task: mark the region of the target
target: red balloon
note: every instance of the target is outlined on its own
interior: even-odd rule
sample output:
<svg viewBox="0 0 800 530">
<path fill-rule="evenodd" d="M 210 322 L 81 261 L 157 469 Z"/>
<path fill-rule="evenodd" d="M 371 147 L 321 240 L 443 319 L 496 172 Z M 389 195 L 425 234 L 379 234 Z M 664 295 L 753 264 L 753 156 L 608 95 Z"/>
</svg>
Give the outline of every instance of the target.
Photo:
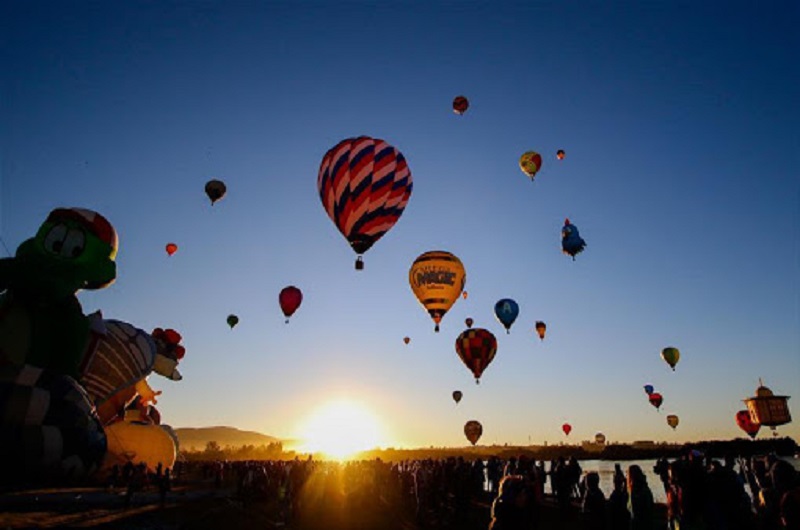
<svg viewBox="0 0 800 530">
<path fill-rule="evenodd" d="M 565 435 L 569 435 L 572 429 L 572 427 L 570 424 L 566 423 L 562 425 L 562 429 L 565 434 Z"/>
<path fill-rule="evenodd" d="M 279 299 L 280 306 L 286 318 L 286 323 L 289 323 L 289 317 L 293 315 L 300 305 L 302 301 L 302 292 L 296 286 L 287 286 L 280 292 Z"/>
<path fill-rule="evenodd" d="M 172 243 L 168 243 L 165 248 L 166 248 L 166 252 L 171 256 L 172 255 L 178 250 L 178 246 L 176 244 Z"/>
<path fill-rule="evenodd" d="M 650 394 L 648 399 L 651 404 L 652 405 L 658 409 L 662 403 L 663 402 L 663 398 L 661 394 L 656 392 L 655 392 L 651 394 Z"/>
<path fill-rule="evenodd" d="M 754 439 L 760 429 L 760 424 L 753 422 L 748 410 L 741 410 L 737 412 L 735 417 L 737 425 L 753 439 Z"/>
<path fill-rule="evenodd" d="M 469 107 L 469 102 L 467 98 L 463 96 L 458 96 L 454 98 L 452 106 L 455 113 L 459 115 L 463 115 Z"/>
<path fill-rule="evenodd" d="M 477 383 L 483 372 L 496 355 L 497 347 L 497 342 L 495 336 L 490 332 L 481 328 L 471 328 L 462 332 L 456 340 L 455 348 L 463 363 L 472 371 Z"/>
</svg>

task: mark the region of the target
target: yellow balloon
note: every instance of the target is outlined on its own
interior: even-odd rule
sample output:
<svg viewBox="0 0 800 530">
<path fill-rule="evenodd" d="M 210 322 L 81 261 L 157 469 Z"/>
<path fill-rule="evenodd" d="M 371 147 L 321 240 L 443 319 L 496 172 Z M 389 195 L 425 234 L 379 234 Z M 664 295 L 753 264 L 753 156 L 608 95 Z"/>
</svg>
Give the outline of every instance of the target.
<svg viewBox="0 0 800 530">
<path fill-rule="evenodd" d="M 520 156 L 519 163 L 520 169 L 533 180 L 534 177 L 541 167 L 542 165 L 542 160 L 541 155 L 534 151 L 527 151 Z"/>
<path fill-rule="evenodd" d="M 135 421 L 130 421 L 134 413 L 139 411 L 127 411 L 126 419 L 112 424 L 105 427 L 108 449 L 102 466 L 109 469 L 116 464 L 121 466 L 130 461 L 135 465 L 141 462 L 145 463 L 149 471 L 155 472 L 159 463 L 163 464 L 161 469 L 172 468 L 176 458 L 176 445 L 169 433 L 159 425 Z"/>
<path fill-rule="evenodd" d="M 668 415 L 666 419 L 669 426 L 673 428 L 674 429 L 678 426 L 679 422 L 679 417 L 676 415 Z"/>
<path fill-rule="evenodd" d="M 435 323 L 435 331 L 439 332 L 439 325 L 442 318 L 460 296 L 464 288 L 466 280 L 466 274 L 462 262 L 454 255 L 445 251 L 429 251 L 419 256 L 412 265 L 409 271 L 409 282 L 413 292 L 419 301 L 428 312 Z"/>
</svg>

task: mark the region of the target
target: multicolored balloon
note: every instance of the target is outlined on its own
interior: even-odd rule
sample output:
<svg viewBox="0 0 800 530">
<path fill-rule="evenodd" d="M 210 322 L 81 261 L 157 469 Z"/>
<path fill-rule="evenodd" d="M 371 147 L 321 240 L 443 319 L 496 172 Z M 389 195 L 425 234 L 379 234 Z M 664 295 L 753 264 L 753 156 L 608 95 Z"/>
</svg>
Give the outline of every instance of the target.
<svg viewBox="0 0 800 530">
<path fill-rule="evenodd" d="M 495 357 L 497 350 L 497 342 L 495 336 L 487 330 L 480 328 L 475 328 L 463 331 L 456 340 L 455 347 L 457 353 L 462 361 L 472 372 L 475 378 L 477 385 L 482 374 Z"/>
<path fill-rule="evenodd" d="M 741 410 L 736 413 L 735 418 L 737 424 L 751 439 L 755 438 L 760 429 L 761 425 L 753 421 L 749 411 L 747 410 Z"/>
<path fill-rule="evenodd" d="M 561 232 L 562 238 L 562 249 L 563 253 L 571 256 L 575 261 L 575 256 L 586 248 L 586 242 L 580 237 L 578 229 L 575 225 L 571 224 L 570 220 L 567 218 Z"/>
<path fill-rule="evenodd" d="M 216 202 L 224 197 L 226 193 L 226 185 L 220 180 L 212 179 L 207 182 L 205 186 L 205 192 L 211 202 L 212 207 Z"/>
<path fill-rule="evenodd" d="M 430 251 L 422 254 L 414 262 L 409 271 L 409 283 L 411 288 L 418 300 L 428 312 L 435 323 L 435 331 L 439 332 L 439 325 L 443 317 L 460 296 L 465 286 L 466 278 L 464 266 L 456 256 L 446 251 Z"/>
<path fill-rule="evenodd" d="M 230 328 L 232 329 L 238 324 L 239 320 L 238 316 L 234 315 L 235 314 L 231 314 L 227 317 L 226 321 Z"/>
<path fill-rule="evenodd" d="M 556 154 L 558 160 L 563 160 L 565 157 L 565 151 L 561 149 L 559 149 Z"/>
<path fill-rule="evenodd" d="M 318 190 L 322 205 L 330 218 L 357 254 L 356 269 L 363 269 L 362 254 L 371 248 L 400 218 L 409 200 L 413 186 L 411 174 L 403 154 L 383 140 L 363 136 L 342 140 L 323 156 L 318 175 Z"/>
<path fill-rule="evenodd" d="M 663 397 L 660 393 L 654 392 L 649 395 L 648 399 L 651 405 L 652 405 L 658 410 L 660 410 L 660 407 L 663 402 Z"/>
<path fill-rule="evenodd" d="M 564 434 L 568 436 L 570 433 L 572 429 L 572 426 L 568 423 L 564 423 L 562 426 L 562 430 L 564 433 Z"/>
<path fill-rule="evenodd" d="M 667 424 L 675 430 L 679 423 L 679 418 L 677 415 L 671 414 L 666 417 Z"/>
<path fill-rule="evenodd" d="M 524 174 L 525 174 L 533 181 L 536 174 L 540 169 L 542 165 L 542 160 L 541 155 L 534 151 L 527 151 L 520 156 L 519 163 L 520 168 Z"/>
<path fill-rule="evenodd" d="M 669 347 L 662 349 L 661 354 L 662 359 L 669 364 L 673 371 L 675 371 L 675 367 L 678 362 L 680 358 L 680 353 L 678 349 L 674 347 Z"/>
<path fill-rule="evenodd" d="M 476 420 L 471 420 L 465 423 L 464 430 L 465 435 L 472 445 L 475 445 L 482 435 L 483 429 L 481 423 Z"/>
<path fill-rule="evenodd" d="M 506 329 L 508 334 L 510 333 L 510 329 L 519 314 L 519 306 L 514 300 L 506 298 L 496 302 L 494 309 L 496 318 Z"/>
<path fill-rule="evenodd" d="M 178 250 L 178 246 L 174 243 L 170 243 L 166 244 L 165 249 L 168 255 L 171 256 Z"/>
<path fill-rule="evenodd" d="M 541 340 L 544 340 L 546 331 L 546 324 L 542 321 L 536 321 L 535 326 L 536 331 L 538 335 Z"/>
<path fill-rule="evenodd" d="M 289 324 L 289 317 L 291 317 L 299 307 L 303 298 L 301 290 L 299 288 L 290 285 L 281 290 L 279 297 L 279 304 L 286 318 L 286 323 Z"/>
<path fill-rule="evenodd" d="M 463 396 L 462 392 L 458 390 L 454 391 L 453 390 L 452 396 L 453 400 L 458 404 L 461 400 Z"/>
<path fill-rule="evenodd" d="M 469 102 L 467 98 L 463 96 L 458 96 L 453 99 L 452 107 L 454 112 L 459 115 L 463 115 L 466 110 L 467 110 L 469 106 Z"/>
</svg>

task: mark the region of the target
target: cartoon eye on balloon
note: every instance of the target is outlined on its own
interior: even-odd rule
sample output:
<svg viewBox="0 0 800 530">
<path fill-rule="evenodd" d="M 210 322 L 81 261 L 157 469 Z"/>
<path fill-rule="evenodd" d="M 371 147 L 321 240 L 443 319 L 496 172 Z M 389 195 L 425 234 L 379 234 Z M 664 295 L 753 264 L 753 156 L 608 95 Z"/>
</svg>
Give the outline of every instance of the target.
<svg viewBox="0 0 800 530">
<path fill-rule="evenodd" d="M 469 107 L 469 102 L 467 98 L 463 96 L 458 96 L 453 99 L 452 107 L 454 112 L 459 115 L 463 115 Z"/>
<path fill-rule="evenodd" d="M 279 304 L 286 318 L 286 323 L 289 324 L 289 319 L 299 307 L 302 301 L 302 292 L 296 286 L 287 286 L 279 293 Z"/>
<path fill-rule="evenodd" d="M 317 184 L 320 199 L 327 214 L 357 254 L 355 269 L 363 269 L 362 255 L 393 227 L 403 213 L 412 192 L 412 177 L 404 156 L 384 140 L 363 136 L 356 138 L 348 138 L 338 143 L 325 154 L 320 165 Z"/>
<path fill-rule="evenodd" d="M 519 306 L 514 300 L 506 298 L 496 302 L 494 309 L 496 317 L 500 323 L 504 326 L 508 333 L 510 333 L 510 329 L 519 314 Z"/>
<path fill-rule="evenodd" d="M 212 207 L 216 202 L 224 197 L 226 193 L 226 185 L 221 180 L 212 179 L 207 182 L 205 186 L 205 192 L 211 202 Z"/>
<path fill-rule="evenodd" d="M 466 276 L 464 267 L 458 257 L 446 251 L 429 251 L 416 258 L 409 271 L 409 284 L 416 297 L 430 315 L 435 324 L 435 331 L 439 332 L 439 325 L 443 317 L 460 296 L 465 286 Z"/>
<path fill-rule="evenodd" d="M 456 340 L 455 347 L 457 353 L 466 367 L 471 370 L 475 378 L 477 385 L 482 374 L 495 357 L 497 350 L 497 342 L 495 336 L 490 332 L 481 328 L 475 328 L 463 331 Z"/>
<path fill-rule="evenodd" d="M 178 250 L 178 246 L 174 243 L 170 243 L 166 244 L 165 249 L 168 255 L 171 256 Z"/>
</svg>

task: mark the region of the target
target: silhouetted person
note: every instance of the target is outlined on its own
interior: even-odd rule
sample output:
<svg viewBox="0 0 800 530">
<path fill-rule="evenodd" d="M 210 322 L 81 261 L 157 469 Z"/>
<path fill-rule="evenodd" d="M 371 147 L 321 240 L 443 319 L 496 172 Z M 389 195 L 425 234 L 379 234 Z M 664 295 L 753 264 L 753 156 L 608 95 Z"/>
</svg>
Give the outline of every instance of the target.
<svg viewBox="0 0 800 530">
<path fill-rule="evenodd" d="M 536 510 L 533 493 L 524 477 L 517 475 L 507 475 L 500 481 L 498 497 L 493 501 L 491 512 L 492 520 L 489 526 L 489 530 L 530 530 L 536 526 Z"/>
<path fill-rule="evenodd" d="M 654 502 L 652 492 L 648 485 L 646 477 L 640 467 L 636 464 L 629 466 L 627 479 L 628 479 L 629 505 L 631 516 L 631 530 L 652 530 L 653 526 L 654 512 Z"/>
<path fill-rule="evenodd" d="M 606 526 L 606 499 L 599 487 L 600 478 L 598 472 L 588 472 L 585 476 L 585 490 L 582 505 L 582 511 L 584 523 L 585 530 L 603 530 Z"/>
<path fill-rule="evenodd" d="M 619 476 L 615 470 L 614 483 L 614 489 L 609 497 L 607 507 L 609 514 L 609 521 L 611 530 L 629 530 L 631 517 L 628 508 L 628 503 L 629 497 L 627 489 L 627 481 L 622 473 L 621 469 L 617 463 L 614 469 L 619 470 Z"/>
</svg>

